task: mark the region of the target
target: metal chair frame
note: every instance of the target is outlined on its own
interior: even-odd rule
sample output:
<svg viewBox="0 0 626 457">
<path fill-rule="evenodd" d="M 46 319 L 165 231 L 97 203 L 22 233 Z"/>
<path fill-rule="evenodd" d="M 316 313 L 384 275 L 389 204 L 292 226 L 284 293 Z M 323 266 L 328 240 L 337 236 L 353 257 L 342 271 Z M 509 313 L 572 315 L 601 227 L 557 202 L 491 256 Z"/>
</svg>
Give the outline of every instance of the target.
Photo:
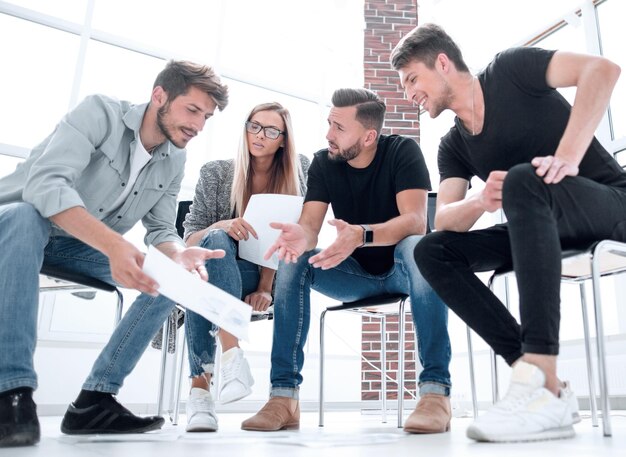
<svg viewBox="0 0 626 457">
<path fill-rule="evenodd" d="M 117 297 L 117 302 L 114 323 L 116 325 L 120 322 L 123 309 L 123 293 L 115 286 L 95 278 L 77 273 L 68 271 L 61 269 L 44 265 L 39 273 L 56 281 L 54 285 L 40 287 L 40 291 L 46 292 L 49 291 L 66 291 L 89 290 L 96 290 L 115 293 Z"/>
<path fill-rule="evenodd" d="M 398 427 L 401 428 L 403 423 L 404 372 L 405 312 L 405 303 L 408 298 L 407 294 L 387 294 L 350 302 L 345 302 L 339 305 L 329 307 L 322 311 L 320 318 L 320 365 L 319 388 L 319 426 L 324 427 L 324 375 L 325 347 L 324 343 L 325 327 L 325 317 L 327 312 L 342 311 L 347 311 L 364 316 L 378 318 L 381 322 L 381 386 L 382 408 L 382 422 L 386 424 L 387 399 L 386 380 L 386 316 L 391 315 L 399 315 L 399 321 L 398 367 L 397 382 L 398 420 Z M 397 311 L 386 312 L 378 307 L 394 304 L 398 305 Z"/>
<path fill-rule="evenodd" d="M 600 278 L 626 272 L 626 243 L 609 240 L 604 240 L 594 243 L 586 249 L 564 251 L 562 255 L 563 260 L 562 265 L 561 282 L 579 284 L 585 345 L 585 355 L 587 363 L 587 375 L 589 387 L 589 395 L 593 426 L 598 426 L 595 384 L 591 345 L 592 339 L 589 330 L 585 281 L 591 280 L 592 284 L 596 337 L 600 399 L 602 412 L 603 436 L 612 436 L 610 415 L 609 394 L 607 378 L 605 339 L 602 311 L 602 300 L 600 286 Z M 492 396 L 495 403 L 499 398 L 497 359 L 492 350 L 491 362 L 492 382 Z M 505 276 L 505 304 L 509 309 L 508 276 L 512 271 L 494 273 L 490 281 L 490 287 L 493 291 L 493 282 L 500 277 Z"/>
</svg>

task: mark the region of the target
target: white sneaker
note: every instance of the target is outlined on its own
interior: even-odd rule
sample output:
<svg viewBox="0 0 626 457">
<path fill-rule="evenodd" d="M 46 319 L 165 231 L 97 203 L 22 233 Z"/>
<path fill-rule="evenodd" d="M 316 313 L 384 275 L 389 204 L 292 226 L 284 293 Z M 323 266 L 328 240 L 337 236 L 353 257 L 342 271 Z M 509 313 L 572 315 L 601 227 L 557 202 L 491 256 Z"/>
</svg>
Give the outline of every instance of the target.
<svg viewBox="0 0 626 457">
<path fill-rule="evenodd" d="M 569 412 L 572 418 L 572 423 L 575 424 L 581 422 L 581 417 L 579 413 L 579 408 L 577 398 L 572 390 L 570 384 L 566 380 L 560 390 L 559 398 L 568 400 Z"/>
<path fill-rule="evenodd" d="M 230 403 L 241 399 L 251 394 L 252 390 L 251 387 L 254 383 L 248 363 L 243 354 L 243 350 L 237 347 L 235 347 L 222 354 L 220 374 L 221 374 L 219 385 L 219 399 L 222 404 Z"/>
<path fill-rule="evenodd" d="M 200 388 L 192 388 L 186 404 L 187 425 L 186 432 L 208 432 L 217 431 L 218 427 L 218 420 L 215 411 L 215 406 L 210 392 Z"/>
<path fill-rule="evenodd" d="M 479 417 L 467 430 L 467 437 L 478 441 L 503 442 L 535 441 L 552 439 L 569 438 L 574 436 L 575 432 L 572 425 L 580 420 L 578 413 L 578 407 L 576 398 L 567 384 L 562 388 L 559 398 L 544 387 L 545 375 L 537 366 L 520 361 L 513 368 L 509 389 L 505 397 L 494 405 L 485 415 Z"/>
</svg>

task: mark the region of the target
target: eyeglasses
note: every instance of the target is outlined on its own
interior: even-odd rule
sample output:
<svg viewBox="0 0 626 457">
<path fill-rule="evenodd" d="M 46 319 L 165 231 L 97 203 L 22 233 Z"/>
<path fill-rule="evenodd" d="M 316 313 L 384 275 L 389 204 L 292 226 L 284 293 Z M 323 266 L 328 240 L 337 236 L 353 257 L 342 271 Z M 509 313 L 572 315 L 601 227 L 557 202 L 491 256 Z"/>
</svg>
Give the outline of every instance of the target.
<svg viewBox="0 0 626 457">
<path fill-rule="evenodd" d="M 270 139 L 277 139 L 281 134 L 284 135 L 286 133 L 274 127 L 265 127 L 253 121 L 246 121 L 245 125 L 247 132 L 254 134 L 258 133 L 263 129 L 265 136 Z"/>
</svg>

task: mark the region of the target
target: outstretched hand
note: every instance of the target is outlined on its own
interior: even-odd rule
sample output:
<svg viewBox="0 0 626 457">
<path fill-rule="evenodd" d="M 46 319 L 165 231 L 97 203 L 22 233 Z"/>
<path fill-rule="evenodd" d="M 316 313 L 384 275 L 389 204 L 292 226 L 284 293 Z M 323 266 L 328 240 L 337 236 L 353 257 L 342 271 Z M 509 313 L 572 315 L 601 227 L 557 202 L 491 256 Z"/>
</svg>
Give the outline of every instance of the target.
<svg viewBox="0 0 626 457">
<path fill-rule="evenodd" d="M 158 295 L 159 284 L 142 270 L 144 259 L 144 254 L 140 251 L 131 243 L 123 239 L 121 242 L 110 245 L 106 255 L 108 256 L 112 279 L 123 287 L 128 288 L 135 289 L 141 292 L 154 296 Z"/>
<path fill-rule="evenodd" d="M 299 224 L 289 223 L 281 223 L 273 222 L 269 225 L 275 229 L 281 230 L 280 234 L 274 243 L 269 247 L 264 256 L 264 260 L 269 260 L 272 255 L 277 251 L 278 258 L 286 263 L 295 263 L 300 255 L 305 252 L 307 245 L 306 235 L 304 229 Z"/>
<path fill-rule="evenodd" d="M 351 255 L 354 250 L 362 245 L 363 241 L 363 231 L 362 227 L 355 225 L 351 225 L 340 219 L 334 219 L 327 222 L 336 228 L 337 234 L 336 240 L 326 248 L 317 254 L 311 257 L 309 261 L 314 267 L 324 269 L 324 270 L 336 267 L 338 265 Z"/>
<path fill-rule="evenodd" d="M 225 251 L 220 249 L 215 250 L 211 250 L 195 246 L 184 249 L 184 250 L 176 253 L 172 256 L 172 260 L 181 265 L 187 270 L 200 276 L 204 281 L 208 281 L 208 274 L 205 266 L 205 262 L 210 259 L 221 258 L 225 256 Z"/>
</svg>

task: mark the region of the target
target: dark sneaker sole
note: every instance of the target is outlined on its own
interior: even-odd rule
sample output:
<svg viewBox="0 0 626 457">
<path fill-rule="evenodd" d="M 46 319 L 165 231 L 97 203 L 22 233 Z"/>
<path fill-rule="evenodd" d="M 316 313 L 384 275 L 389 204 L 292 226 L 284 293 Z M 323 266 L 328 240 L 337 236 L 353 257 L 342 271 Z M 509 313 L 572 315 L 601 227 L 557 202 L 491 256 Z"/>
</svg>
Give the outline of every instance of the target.
<svg viewBox="0 0 626 457">
<path fill-rule="evenodd" d="M 160 418 L 161 420 L 148 425 L 144 427 L 125 430 L 97 429 L 88 429 L 72 430 L 67 428 L 62 425 L 61 430 L 64 434 L 73 435 L 101 434 L 124 434 L 143 433 L 161 429 L 165 422 L 164 418 Z"/>
<path fill-rule="evenodd" d="M 5 447 L 30 446 L 40 442 L 40 432 L 39 428 L 33 427 L 28 427 L 4 437 L 0 441 L 0 448 Z"/>
</svg>

